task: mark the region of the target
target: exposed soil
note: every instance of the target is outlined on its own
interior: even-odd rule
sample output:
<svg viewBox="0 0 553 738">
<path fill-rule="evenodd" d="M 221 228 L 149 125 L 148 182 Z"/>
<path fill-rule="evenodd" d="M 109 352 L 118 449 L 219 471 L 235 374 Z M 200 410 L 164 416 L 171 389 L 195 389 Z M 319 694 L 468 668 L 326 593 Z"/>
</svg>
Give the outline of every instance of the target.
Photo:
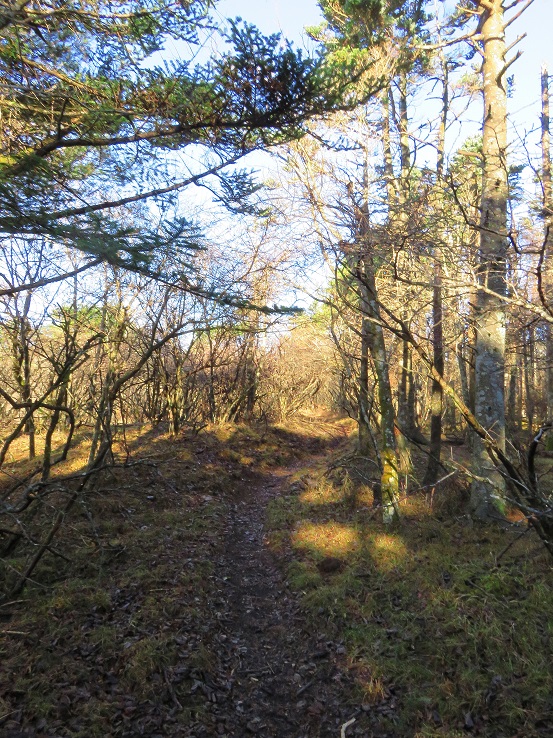
<svg viewBox="0 0 553 738">
<path fill-rule="evenodd" d="M 211 703 L 204 720 L 191 731 L 191 735 L 245 736 L 249 734 L 265 736 L 298 738 L 321 736 L 340 736 L 344 724 L 355 718 L 345 729 L 344 735 L 370 735 L 367 717 L 359 706 L 352 704 L 352 683 L 338 664 L 346 649 L 328 639 L 323 627 L 316 632 L 300 611 L 296 600 L 285 584 L 281 570 L 282 561 L 277 560 L 266 544 L 264 521 L 267 504 L 287 483 L 288 470 L 281 470 L 254 483 L 233 507 L 224 550 L 217 561 L 216 580 L 219 597 L 213 604 L 214 638 L 217 642 L 218 661 L 212 673 L 206 676 L 205 693 Z"/>
<path fill-rule="evenodd" d="M 300 610 L 298 599 L 285 585 L 286 554 L 273 552 L 266 541 L 265 520 L 269 501 L 287 490 L 294 471 L 325 454 L 347 436 L 343 427 L 332 424 L 320 437 L 276 431 L 253 440 L 245 430 L 233 436 L 233 450 L 206 433 L 198 439 L 165 440 L 155 434 L 138 438 L 132 453 L 138 464 L 108 475 L 89 499 L 87 509 L 67 528 L 59 545 L 72 562 L 65 571 L 58 558 L 47 557 L 37 576 L 43 584 L 30 584 L 20 601 L 1 605 L 2 635 L 0 642 L 0 734 L 4 738 L 105 738 L 226 736 L 236 738 L 253 735 L 275 738 L 369 735 L 370 714 L 355 703 L 353 678 L 347 674 L 345 648 L 325 631 L 325 616 L 310 620 Z"/>
</svg>

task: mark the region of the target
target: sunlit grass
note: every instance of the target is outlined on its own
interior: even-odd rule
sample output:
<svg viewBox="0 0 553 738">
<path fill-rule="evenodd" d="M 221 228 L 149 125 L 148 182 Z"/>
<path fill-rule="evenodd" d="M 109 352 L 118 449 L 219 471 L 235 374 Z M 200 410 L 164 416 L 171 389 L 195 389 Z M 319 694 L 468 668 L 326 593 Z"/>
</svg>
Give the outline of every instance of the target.
<svg viewBox="0 0 553 738">
<path fill-rule="evenodd" d="M 399 534 L 378 533 L 373 536 L 368 536 L 367 541 L 374 562 L 381 571 L 388 571 L 405 561 L 408 556 L 408 550 L 406 545 Z"/>
<path fill-rule="evenodd" d="M 553 628 L 549 614 L 553 609 L 553 570 L 551 561 L 531 536 L 520 539 L 497 561 L 498 556 L 518 534 L 493 527 L 471 526 L 463 515 L 454 489 L 440 502 L 421 497 L 402 500 L 403 523 L 396 530 L 386 530 L 369 513 L 346 475 L 332 481 L 321 474 L 298 494 L 283 497 L 274 503 L 280 514 L 269 519 L 284 524 L 274 532 L 283 543 L 288 528 L 288 543 L 297 554 L 288 571 L 290 584 L 300 592 L 305 610 L 315 625 L 333 626 L 335 638 L 347 646 L 347 667 L 355 677 L 360 700 L 378 711 L 378 731 L 420 738 L 452 738 L 473 733 L 490 738 L 515 735 L 536 738 L 553 733 L 553 670 Z M 345 565 L 327 577 L 316 568 L 322 556 L 339 556 Z M 435 507 L 440 507 L 440 519 L 435 517 Z"/>
<path fill-rule="evenodd" d="M 310 505 L 323 505 L 337 503 L 343 500 L 343 495 L 339 489 L 332 485 L 326 484 L 317 484 L 319 485 L 310 486 L 303 492 L 300 495 L 300 501 L 305 504 Z"/>
<path fill-rule="evenodd" d="M 325 556 L 343 556 L 357 550 L 360 545 L 358 531 L 353 527 L 332 522 L 317 524 L 306 522 L 301 524 L 291 537 L 296 548 L 312 550 Z"/>
</svg>

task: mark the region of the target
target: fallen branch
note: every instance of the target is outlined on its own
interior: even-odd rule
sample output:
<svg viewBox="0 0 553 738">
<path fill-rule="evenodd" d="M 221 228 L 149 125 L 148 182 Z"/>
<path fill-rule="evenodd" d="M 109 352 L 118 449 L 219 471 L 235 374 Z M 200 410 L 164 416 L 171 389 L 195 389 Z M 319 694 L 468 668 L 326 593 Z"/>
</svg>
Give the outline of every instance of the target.
<svg viewBox="0 0 553 738">
<path fill-rule="evenodd" d="M 530 525 L 529 525 L 505 547 L 496 558 L 495 561 L 496 567 L 502 557 L 507 553 L 510 548 L 522 538 L 528 534 L 534 528 Z"/>
</svg>

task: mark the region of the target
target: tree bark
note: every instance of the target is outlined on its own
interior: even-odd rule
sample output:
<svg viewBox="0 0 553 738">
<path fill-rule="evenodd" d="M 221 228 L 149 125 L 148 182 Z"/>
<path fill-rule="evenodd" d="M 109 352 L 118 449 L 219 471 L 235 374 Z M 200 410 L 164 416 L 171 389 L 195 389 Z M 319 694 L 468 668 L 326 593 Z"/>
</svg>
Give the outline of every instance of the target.
<svg viewBox="0 0 553 738">
<path fill-rule="evenodd" d="M 369 456 L 372 448 L 372 443 L 370 427 L 370 402 L 369 379 L 370 333 L 370 324 L 368 319 L 363 316 L 361 328 L 361 350 L 359 380 L 358 409 L 358 447 L 359 453 L 363 456 Z M 362 304 L 363 313 L 365 313 L 366 305 Z"/>
<path fill-rule="evenodd" d="M 541 128 L 542 170 L 543 205 L 544 230 L 543 257 L 544 270 L 542 267 L 545 289 L 546 307 L 551 307 L 551 296 L 553 284 L 553 268 L 550 263 L 551 259 L 551 246 L 553 238 L 553 192 L 551 168 L 550 139 L 550 112 L 549 89 L 549 77 L 547 67 L 543 65 L 541 75 L 541 93 L 542 105 Z M 545 327 L 546 357 L 546 394 L 547 420 L 553 420 L 553 325 L 548 322 Z M 546 438 L 546 447 L 548 451 L 553 451 L 553 433 L 549 433 Z"/>
<path fill-rule="evenodd" d="M 382 516 L 384 524 L 390 524 L 399 518 L 398 508 L 399 478 L 398 459 L 395 435 L 395 413 L 389 375 L 385 341 L 377 296 L 374 269 L 369 255 L 363 259 L 363 272 L 360 280 L 363 312 L 365 316 L 366 340 L 373 362 L 377 379 L 377 392 L 381 415 L 381 477 L 380 492 L 382 500 Z"/>
<path fill-rule="evenodd" d="M 359 251 L 357 270 L 362 316 L 362 355 L 365 350 L 365 362 L 362 358 L 360 382 L 360 412 L 362 411 L 361 402 L 366 402 L 367 415 L 365 419 L 368 423 L 368 354 L 372 359 L 376 376 L 377 396 L 381 414 L 380 433 L 380 467 L 381 473 L 380 486 L 375 492 L 375 501 L 381 504 L 383 522 L 388 525 L 399 519 L 398 499 L 399 493 L 399 469 L 395 430 L 396 417 L 389 374 L 385 340 L 382 324 L 376 283 L 374 257 L 374 247 L 370 242 L 370 231 L 368 203 L 365 192 L 365 199 L 363 205 L 357 209 L 357 221 L 356 226 Z M 367 177 L 367 168 L 365 164 L 365 189 Z M 368 427 L 363 429 L 363 433 L 371 431 Z"/>
<path fill-rule="evenodd" d="M 427 487 L 435 485 L 437 481 L 441 462 L 443 394 L 441 383 L 436 379 L 432 379 L 431 414 L 430 444 L 428 465 L 422 486 Z M 444 372 L 443 329 L 442 284 L 441 268 L 438 255 L 435 255 L 433 295 L 433 360 L 434 366 L 439 375 L 443 378 Z"/>
<path fill-rule="evenodd" d="M 524 375 L 525 397 L 525 403 L 527 427 L 528 432 L 533 436 L 533 432 L 535 409 L 535 395 L 534 391 L 535 381 L 535 364 L 534 333 L 533 326 L 528 326 L 523 333 L 524 341 L 523 355 L 524 361 Z"/>
<path fill-rule="evenodd" d="M 483 178 L 481 204 L 479 281 L 483 289 L 479 289 L 475 318 L 477 337 L 475 363 L 475 416 L 490 435 L 501 450 L 505 448 L 504 368 L 505 362 L 505 312 L 507 237 L 506 231 L 508 190 L 506 157 L 507 139 L 507 97 L 505 79 L 505 57 L 506 51 L 503 0 L 487 0 L 478 4 L 481 13 L 480 30 L 484 55 L 483 72 L 484 123 L 483 128 Z M 477 437 L 474 442 L 472 456 L 473 481 L 471 492 L 471 510 L 476 518 L 484 519 L 495 515 L 501 506 L 500 500 L 504 493 L 504 482 L 491 463 L 481 438 Z"/>
<path fill-rule="evenodd" d="M 423 481 L 423 487 L 431 487 L 437 483 L 441 461 L 442 433 L 443 391 L 440 382 L 433 378 L 432 383 L 431 406 L 430 443 L 428 464 Z M 432 305 L 432 346 L 434 367 L 443 378 L 444 370 L 443 319 L 443 306 L 441 250 L 437 244 L 434 248 L 433 298 Z M 449 104 L 448 67 L 447 61 L 442 53 L 441 59 L 442 75 L 442 105 L 439 130 L 438 134 L 436 179 L 439 186 L 443 183 L 445 155 L 445 137 Z"/>
</svg>

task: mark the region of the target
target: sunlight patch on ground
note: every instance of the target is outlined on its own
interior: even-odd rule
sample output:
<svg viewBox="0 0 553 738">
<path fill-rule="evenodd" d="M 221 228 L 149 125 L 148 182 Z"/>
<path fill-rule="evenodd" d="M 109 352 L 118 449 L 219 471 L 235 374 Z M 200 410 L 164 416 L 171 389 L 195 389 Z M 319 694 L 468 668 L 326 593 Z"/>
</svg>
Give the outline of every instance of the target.
<svg viewBox="0 0 553 738">
<path fill-rule="evenodd" d="M 400 501 L 401 513 L 403 516 L 407 516 L 413 519 L 431 518 L 433 516 L 432 501 L 433 501 L 430 495 L 411 495 L 405 497 Z"/>
<path fill-rule="evenodd" d="M 393 568 L 407 559 L 408 550 L 402 539 L 396 535 L 382 533 L 374 536 L 371 543 L 372 551 L 374 558 L 380 569 L 387 571 Z"/>
<path fill-rule="evenodd" d="M 316 524 L 307 522 L 301 524 L 293 535 L 293 542 L 299 548 L 305 548 L 319 552 L 326 556 L 338 556 L 350 553 L 358 549 L 360 544 L 358 531 L 353 527 L 334 522 Z"/>
<path fill-rule="evenodd" d="M 301 494 L 299 498 L 302 503 L 312 505 L 321 505 L 337 503 L 343 499 L 342 491 L 330 484 L 320 484 L 315 487 L 310 487 Z"/>
</svg>

